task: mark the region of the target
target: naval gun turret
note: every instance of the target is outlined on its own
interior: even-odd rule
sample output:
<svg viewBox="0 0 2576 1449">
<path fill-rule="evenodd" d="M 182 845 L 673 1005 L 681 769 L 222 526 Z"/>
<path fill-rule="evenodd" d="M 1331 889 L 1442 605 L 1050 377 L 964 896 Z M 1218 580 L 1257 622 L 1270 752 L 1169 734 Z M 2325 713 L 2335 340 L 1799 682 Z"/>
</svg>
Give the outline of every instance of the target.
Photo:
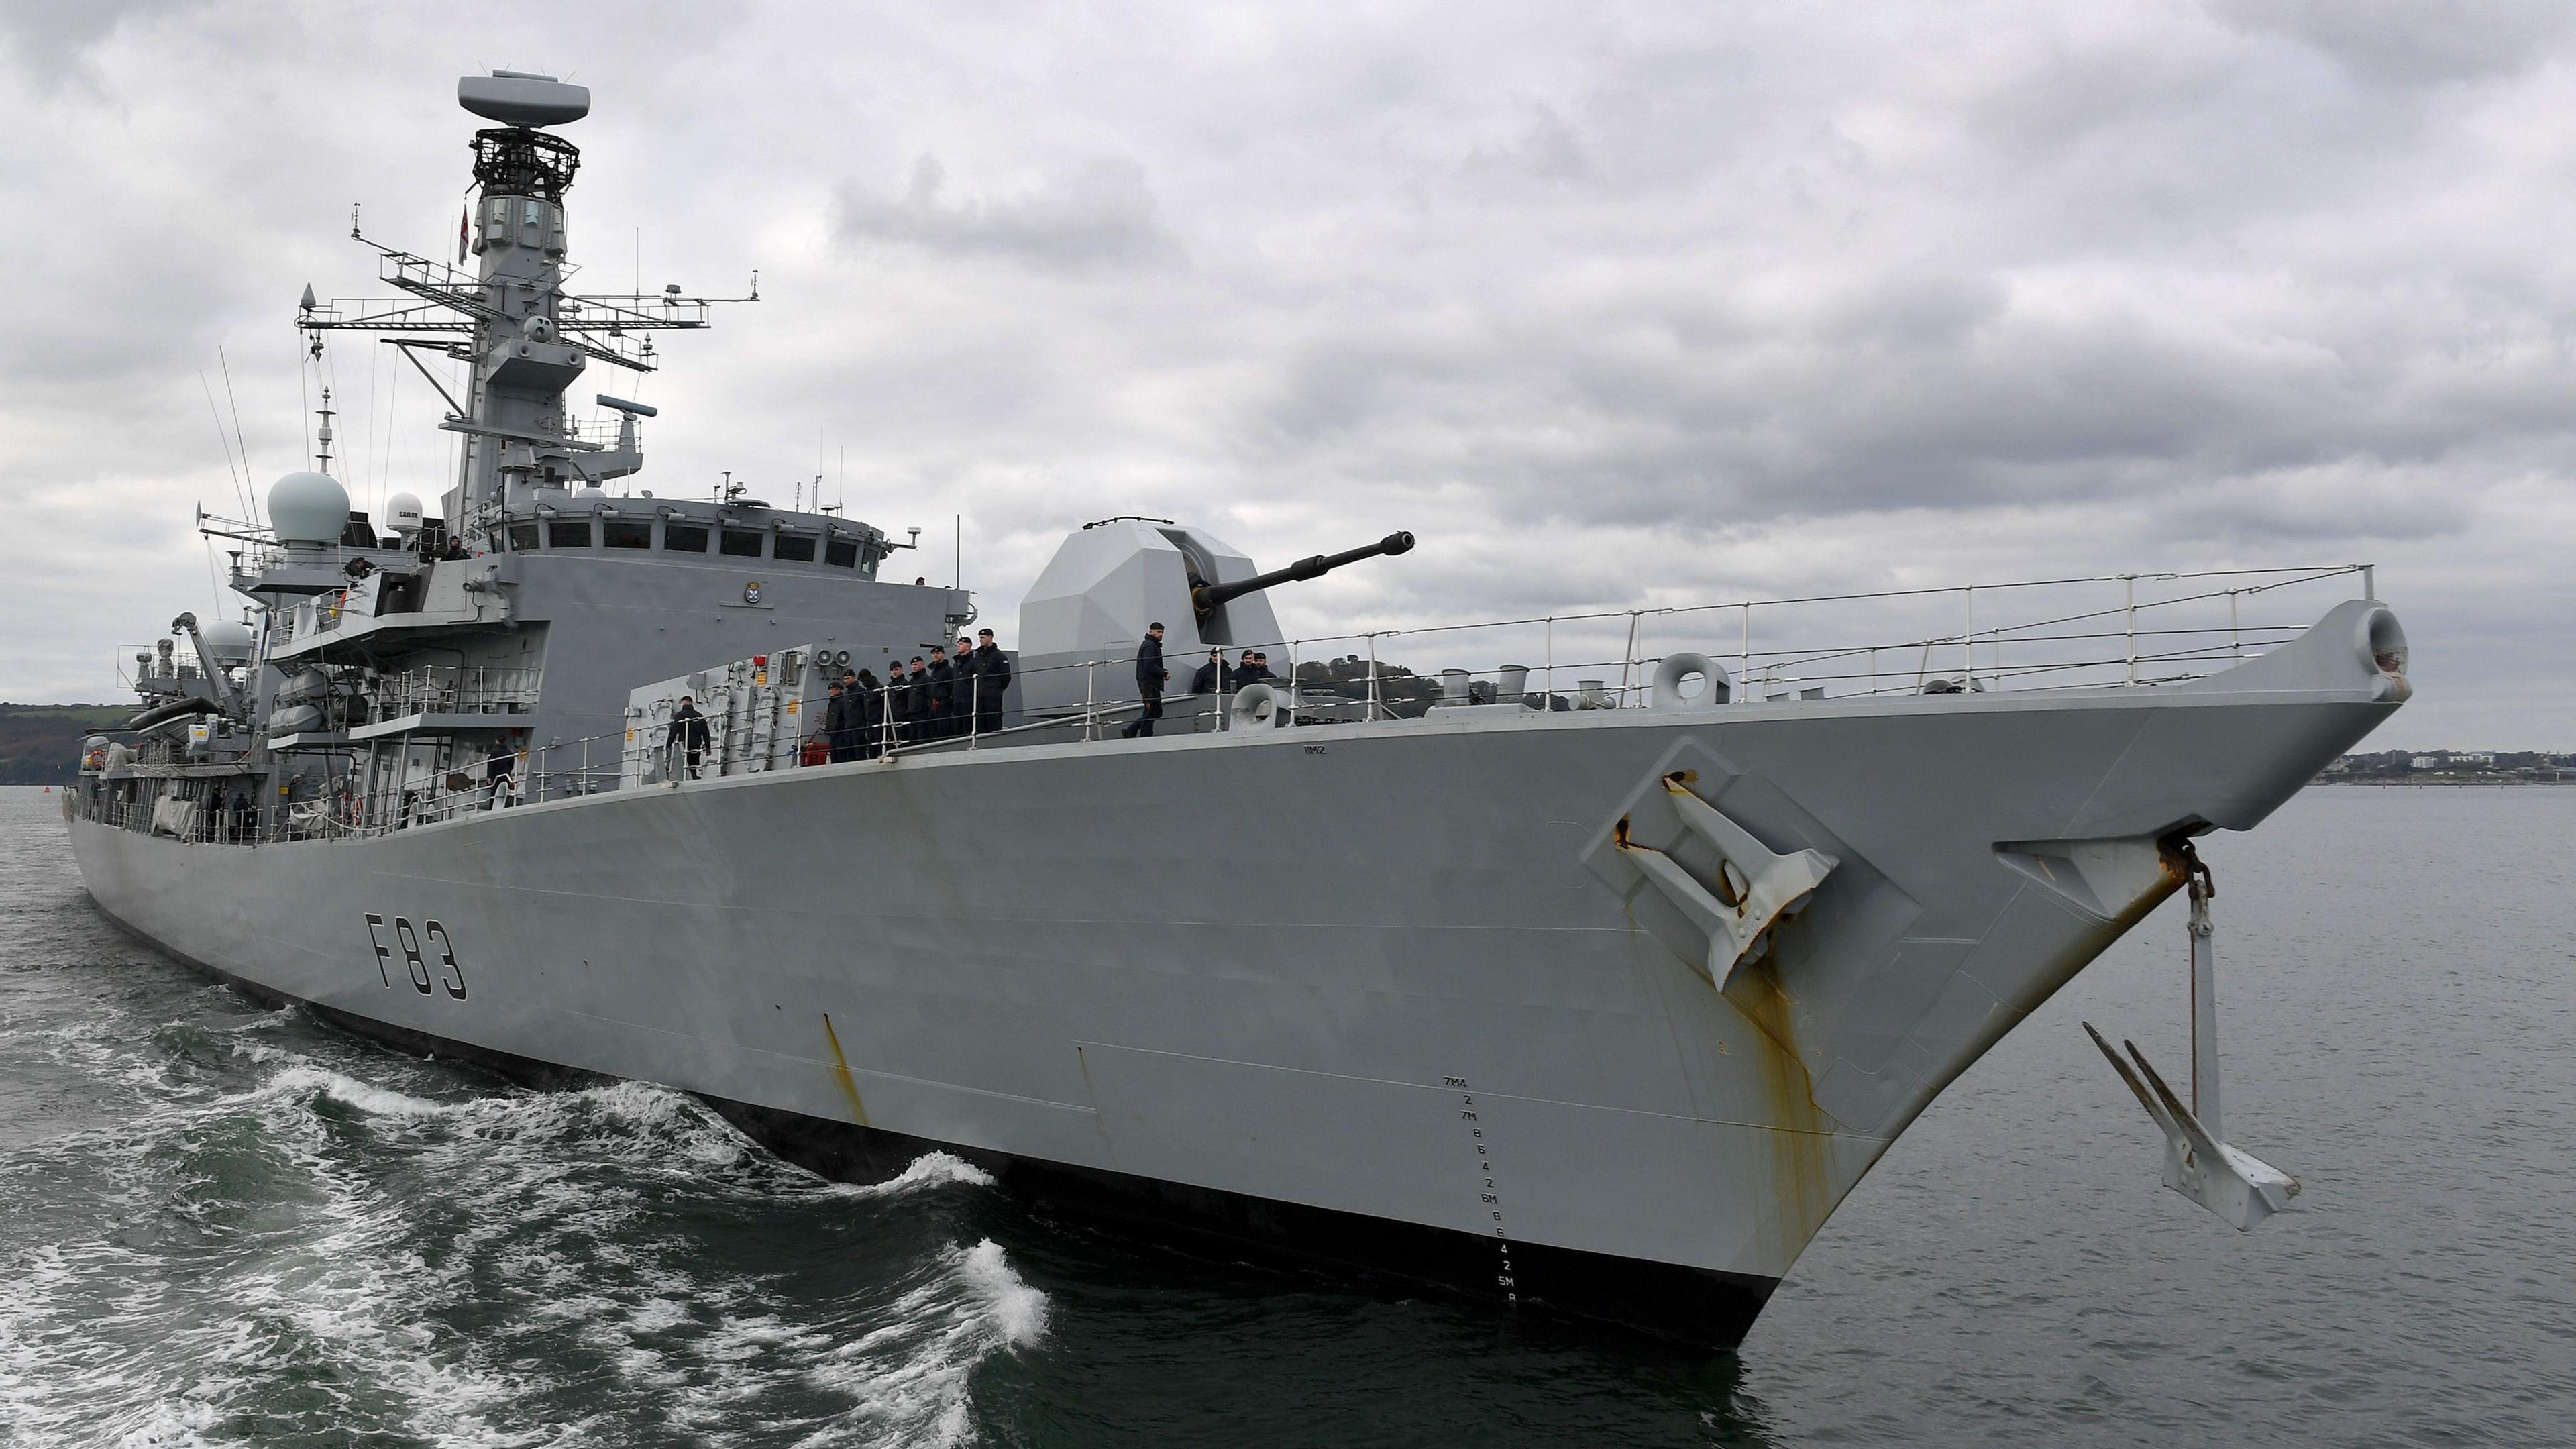
<svg viewBox="0 0 2576 1449">
<path fill-rule="evenodd" d="M 1267 592 L 1280 583 L 1307 580 L 1362 559 L 1403 554 L 1413 548 L 1413 535 L 1400 531 L 1360 549 L 1313 557 L 1263 573 L 1250 558 L 1202 529 L 1161 519 L 1127 517 L 1094 522 L 1068 535 L 1023 600 L 1020 616 L 1022 708 L 1037 713 L 1081 706 L 1086 699 L 1127 699 L 1136 694 L 1130 664 L 1102 661 L 1132 661 L 1150 624 L 1165 625 L 1164 650 L 1174 692 L 1182 691 L 1210 648 L 1276 647 L 1286 639 Z"/>
<path fill-rule="evenodd" d="M 1231 583 L 1210 583 L 1194 578 L 1191 597 L 1195 614 L 1202 620 L 1232 600 L 1285 582 L 1306 581 L 1348 564 L 1375 557 L 1400 555 L 1413 549 L 1415 541 L 1411 532 L 1397 531 L 1375 543 L 1336 554 L 1312 556 L 1282 568 Z"/>
</svg>

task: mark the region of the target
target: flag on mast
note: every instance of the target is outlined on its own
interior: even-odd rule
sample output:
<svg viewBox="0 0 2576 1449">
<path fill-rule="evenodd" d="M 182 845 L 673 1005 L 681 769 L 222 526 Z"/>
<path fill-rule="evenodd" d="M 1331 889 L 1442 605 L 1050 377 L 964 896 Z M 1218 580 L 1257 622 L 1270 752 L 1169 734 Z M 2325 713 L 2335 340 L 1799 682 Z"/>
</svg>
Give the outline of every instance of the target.
<svg viewBox="0 0 2576 1449">
<path fill-rule="evenodd" d="M 460 209 L 460 223 L 457 254 L 457 260 L 460 265 L 465 261 L 468 251 L 469 225 L 470 207 Z"/>
</svg>

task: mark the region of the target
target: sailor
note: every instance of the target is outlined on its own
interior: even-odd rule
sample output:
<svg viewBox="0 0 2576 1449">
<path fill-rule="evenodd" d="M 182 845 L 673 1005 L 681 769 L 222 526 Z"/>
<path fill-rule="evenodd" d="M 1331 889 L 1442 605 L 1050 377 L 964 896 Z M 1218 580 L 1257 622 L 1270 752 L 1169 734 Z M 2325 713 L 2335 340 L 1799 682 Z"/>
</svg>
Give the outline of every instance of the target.
<svg viewBox="0 0 2576 1449">
<path fill-rule="evenodd" d="M 912 739 L 925 740 L 932 738 L 928 731 L 931 722 L 929 677 L 924 656 L 912 656 L 907 692 L 909 717 L 912 721 Z"/>
<path fill-rule="evenodd" d="M 1266 653 L 1261 651 L 1246 651 L 1241 664 L 1235 672 L 1235 683 L 1237 687 L 1246 687 L 1251 684 L 1276 677 L 1266 664 Z"/>
<path fill-rule="evenodd" d="M 880 753 L 885 719 L 883 690 L 872 671 L 861 669 L 849 676 L 854 686 L 844 692 L 855 696 L 856 702 L 850 711 L 858 731 L 859 749 L 856 758 L 873 759 Z"/>
<path fill-rule="evenodd" d="M 973 718 L 976 708 L 975 666 L 972 639 L 962 635 L 957 639 L 952 657 L 954 674 L 952 689 L 952 715 L 951 732 L 954 736 L 963 737 L 975 732 Z"/>
<path fill-rule="evenodd" d="M 906 674 L 904 661 L 898 657 L 889 661 L 889 671 L 884 687 L 885 708 L 887 721 L 886 738 L 893 744 L 907 743 L 914 738 L 913 723 L 914 690 Z"/>
<path fill-rule="evenodd" d="M 684 694 L 670 718 L 666 747 L 674 764 L 685 762 L 686 778 L 699 778 L 703 755 L 709 744 L 709 728 L 707 720 L 695 705 L 693 695 Z M 675 770 L 670 783 L 676 785 L 682 776 Z"/>
<path fill-rule="evenodd" d="M 1204 695 L 1231 689 L 1234 675 L 1233 668 L 1225 663 L 1221 650 L 1211 648 L 1207 661 L 1197 669 L 1192 680 L 1191 693 Z"/>
<path fill-rule="evenodd" d="M 486 792 L 483 809 L 487 811 L 499 804 L 510 803 L 512 780 L 515 764 L 515 752 L 510 749 L 506 738 L 494 740 L 488 751 L 485 773 Z"/>
<path fill-rule="evenodd" d="M 856 758 L 855 730 L 850 718 L 853 703 L 842 684 L 836 681 L 828 685 L 826 706 L 820 736 L 825 745 L 824 759 L 829 762 L 837 763 Z"/>
<path fill-rule="evenodd" d="M 1155 721 L 1162 717 L 1161 690 L 1169 675 L 1163 663 L 1163 645 L 1164 625 L 1157 620 L 1151 624 L 1144 639 L 1139 642 L 1136 663 L 1136 681 L 1142 708 L 1139 717 L 1121 730 L 1122 738 L 1151 737 Z"/>
<path fill-rule="evenodd" d="M 926 690 L 926 738 L 944 738 L 958 732 L 953 727 L 959 712 L 955 672 L 942 646 L 935 643 L 930 646 Z"/>
<path fill-rule="evenodd" d="M 1007 656 L 997 647 L 993 630 L 987 628 L 979 631 L 980 642 L 973 652 L 973 728 L 977 734 L 996 733 L 1002 728 L 1004 699 L 1012 677 L 1011 666 Z"/>
</svg>

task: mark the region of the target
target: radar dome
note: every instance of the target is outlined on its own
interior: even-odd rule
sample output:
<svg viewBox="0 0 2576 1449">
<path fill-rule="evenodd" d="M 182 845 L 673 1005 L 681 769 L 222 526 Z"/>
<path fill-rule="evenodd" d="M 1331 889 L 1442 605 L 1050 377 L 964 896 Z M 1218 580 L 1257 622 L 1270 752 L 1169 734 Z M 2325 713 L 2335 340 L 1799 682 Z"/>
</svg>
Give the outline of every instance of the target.
<svg viewBox="0 0 2576 1449">
<path fill-rule="evenodd" d="M 340 541 L 348 518 L 348 495 L 340 483 L 324 473 L 298 472 L 282 476 L 272 487 L 267 498 L 269 518 L 279 541 L 289 544 L 326 545 Z"/>
<path fill-rule="evenodd" d="M 386 526 L 397 534 L 407 537 L 419 531 L 422 525 L 423 505 L 417 496 L 408 492 L 399 492 L 392 495 L 385 502 Z"/>
<path fill-rule="evenodd" d="M 577 490 L 573 495 L 576 499 L 585 500 L 601 500 L 607 497 L 605 490 L 595 485 L 590 485 Z"/>
<path fill-rule="evenodd" d="M 251 656 L 252 634 L 249 628 L 241 623 L 219 620 L 203 626 L 200 633 L 217 667 L 233 667 L 247 664 Z"/>
</svg>

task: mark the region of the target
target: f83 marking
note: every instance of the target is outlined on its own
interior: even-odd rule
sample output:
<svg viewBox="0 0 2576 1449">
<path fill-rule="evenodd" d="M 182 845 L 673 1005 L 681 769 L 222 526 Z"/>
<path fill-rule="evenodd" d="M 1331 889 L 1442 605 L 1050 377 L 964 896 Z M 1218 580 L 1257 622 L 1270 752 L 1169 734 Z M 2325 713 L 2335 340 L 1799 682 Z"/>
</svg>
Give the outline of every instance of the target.
<svg viewBox="0 0 2576 1449">
<path fill-rule="evenodd" d="M 386 941 L 387 917 L 367 912 L 363 918 L 384 987 L 391 990 L 396 982 L 391 969 L 396 948 L 401 952 L 409 985 L 419 994 L 430 995 L 442 987 L 450 997 L 461 1001 L 467 997 L 466 983 L 449 934 L 438 920 L 425 918 L 416 932 L 409 919 L 397 915 L 390 920 L 392 943 Z M 437 956 L 434 965 L 424 952 L 424 945 Z"/>
</svg>

